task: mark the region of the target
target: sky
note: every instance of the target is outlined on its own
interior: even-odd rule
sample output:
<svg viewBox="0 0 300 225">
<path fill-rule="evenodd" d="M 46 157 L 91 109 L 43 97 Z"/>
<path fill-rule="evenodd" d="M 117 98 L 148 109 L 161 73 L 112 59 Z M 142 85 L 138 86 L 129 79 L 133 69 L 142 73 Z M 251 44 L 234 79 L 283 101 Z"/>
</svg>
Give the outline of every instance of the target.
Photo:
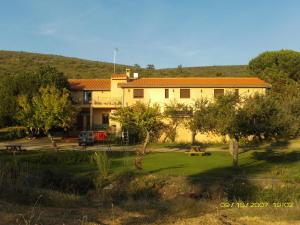
<svg viewBox="0 0 300 225">
<path fill-rule="evenodd" d="M 81 58 L 100 61 L 113 62 L 113 53 L 115 48 L 119 48 L 116 58 L 117 63 L 130 65 L 138 64 L 144 67 L 148 64 L 154 64 L 156 68 L 166 68 L 182 66 L 238 65 L 246 64 L 260 53 L 269 50 L 292 49 L 300 52 L 300 1 L 296 0 L 8 0 L 10 1 L 0 0 L 0 49 L 54 54 Z"/>
</svg>

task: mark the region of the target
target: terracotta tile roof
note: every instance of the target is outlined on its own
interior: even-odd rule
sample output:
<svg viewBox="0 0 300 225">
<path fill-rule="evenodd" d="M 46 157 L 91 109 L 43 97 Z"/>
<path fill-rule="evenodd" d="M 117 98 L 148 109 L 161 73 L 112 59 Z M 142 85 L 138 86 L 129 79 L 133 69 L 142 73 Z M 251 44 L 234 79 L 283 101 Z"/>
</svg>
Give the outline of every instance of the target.
<svg viewBox="0 0 300 225">
<path fill-rule="evenodd" d="M 114 79 L 123 79 L 127 78 L 127 75 L 125 74 L 112 74 L 111 78 Z"/>
<path fill-rule="evenodd" d="M 257 87 L 270 88 L 271 85 L 260 79 L 256 77 L 221 77 L 223 78 L 217 77 L 193 77 L 161 78 L 158 77 L 154 78 L 141 78 L 133 80 L 133 79 L 128 82 L 129 83 L 119 84 L 119 87 L 125 88 L 126 87 L 145 87 L 143 88 L 152 87 L 156 88 L 161 87 L 225 87 Z"/>
<path fill-rule="evenodd" d="M 68 79 L 69 82 L 71 90 L 110 90 L 111 86 L 111 82 L 110 79 Z"/>
</svg>

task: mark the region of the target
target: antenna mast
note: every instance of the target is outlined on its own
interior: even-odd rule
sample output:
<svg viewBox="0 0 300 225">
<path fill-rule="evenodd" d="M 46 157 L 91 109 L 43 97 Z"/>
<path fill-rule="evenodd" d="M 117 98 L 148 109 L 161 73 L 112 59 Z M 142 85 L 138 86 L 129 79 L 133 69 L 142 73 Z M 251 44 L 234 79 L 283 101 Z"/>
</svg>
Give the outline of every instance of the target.
<svg viewBox="0 0 300 225">
<path fill-rule="evenodd" d="M 118 48 L 115 48 L 114 51 L 114 75 L 116 72 L 115 64 L 116 62 L 116 55 L 118 51 Z"/>
</svg>

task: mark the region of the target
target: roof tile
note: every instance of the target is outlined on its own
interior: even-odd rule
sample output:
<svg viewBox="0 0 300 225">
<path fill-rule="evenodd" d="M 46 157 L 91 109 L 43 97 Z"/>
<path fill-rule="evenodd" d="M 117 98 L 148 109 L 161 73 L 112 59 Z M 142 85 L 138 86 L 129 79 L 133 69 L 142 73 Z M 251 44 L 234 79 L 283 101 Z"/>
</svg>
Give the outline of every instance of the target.
<svg viewBox="0 0 300 225">
<path fill-rule="evenodd" d="M 127 78 L 127 75 L 125 74 L 112 74 L 111 78 L 114 79 L 123 79 Z"/>
<path fill-rule="evenodd" d="M 110 79 L 68 79 L 69 82 L 71 90 L 110 90 L 111 86 L 111 82 Z"/>
<path fill-rule="evenodd" d="M 124 88 L 125 87 L 165 87 L 259 87 L 270 88 L 271 85 L 264 81 L 256 77 L 221 77 L 223 78 L 217 77 L 191 77 L 161 78 L 157 77 L 155 78 L 142 78 L 131 80 L 127 83 L 120 84 L 119 86 Z"/>
</svg>

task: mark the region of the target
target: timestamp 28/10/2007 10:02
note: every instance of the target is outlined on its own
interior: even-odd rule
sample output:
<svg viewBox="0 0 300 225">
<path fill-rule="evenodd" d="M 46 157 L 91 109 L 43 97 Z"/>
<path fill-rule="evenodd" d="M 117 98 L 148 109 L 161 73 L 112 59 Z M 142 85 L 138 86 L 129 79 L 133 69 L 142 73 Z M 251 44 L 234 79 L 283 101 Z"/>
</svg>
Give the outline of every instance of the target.
<svg viewBox="0 0 300 225">
<path fill-rule="evenodd" d="M 276 208 L 290 208 L 294 207 L 294 203 L 292 202 L 274 202 L 270 203 L 266 202 L 245 202 L 223 202 L 218 205 L 222 208 L 259 208 L 273 207 Z"/>
</svg>

